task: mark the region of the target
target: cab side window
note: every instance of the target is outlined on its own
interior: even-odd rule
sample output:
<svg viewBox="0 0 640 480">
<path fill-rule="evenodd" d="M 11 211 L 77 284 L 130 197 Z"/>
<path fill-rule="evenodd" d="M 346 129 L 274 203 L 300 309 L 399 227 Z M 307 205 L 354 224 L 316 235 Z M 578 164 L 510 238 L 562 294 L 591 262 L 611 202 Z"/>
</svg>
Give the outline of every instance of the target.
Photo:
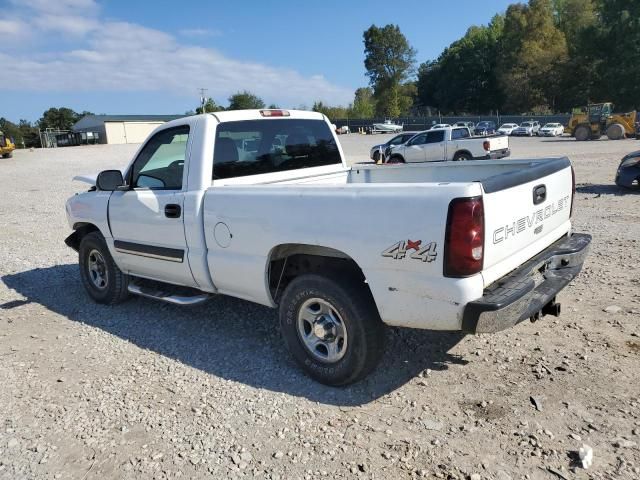
<svg viewBox="0 0 640 480">
<path fill-rule="evenodd" d="M 181 190 L 187 145 L 189 134 L 189 127 L 187 125 L 164 130 L 153 136 L 143 148 L 134 162 L 131 174 L 131 184 L 133 188 L 146 188 L 154 190 Z"/>
<path fill-rule="evenodd" d="M 460 129 L 456 129 L 452 130 L 452 140 L 460 139 L 469 137 L 469 133 L 468 129 L 464 128 L 458 128 Z"/>
<path fill-rule="evenodd" d="M 426 141 L 427 137 L 427 134 L 421 134 L 416 136 L 408 143 L 411 145 L 421 145 L 427 143 Z"/>
<path fill-rule="evenodd" d="M 439 130 L 437 131 L 431 131 L 426 133 L 426 140 L 424 143 L 430 144 L 431 143 L 439 143 L 444 141 L 445 130 Z"/>
</svg>

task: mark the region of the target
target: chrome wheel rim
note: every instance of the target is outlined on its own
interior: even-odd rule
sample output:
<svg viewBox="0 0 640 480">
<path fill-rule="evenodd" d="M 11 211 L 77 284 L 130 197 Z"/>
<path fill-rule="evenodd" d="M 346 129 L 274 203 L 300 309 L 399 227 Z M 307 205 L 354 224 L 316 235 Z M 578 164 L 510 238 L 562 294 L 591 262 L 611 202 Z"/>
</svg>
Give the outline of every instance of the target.
<svg viewBox="0 0 640 480">
<path fill-rule="evenodd" d="M 337 311 L 330 303 L 323 299 L 313 298 L 304 302 L 299 311 L 297 325 L 298 334 L 304 346 L 315 359 L 327 363 L 335 363 L 342 359 L 346 352 L 348 345 L 347 331 L 344 323 Z"/>
<path fill-rule="evenodd" d="M 87 263 L 87 272 L 90 280 L 95 287 L 101 290 L 107 289 L 108 284 L 108 280 L 106 263 L 102 254 L 98 250 L 94 249 L 89 252 Z"/>
</svg>

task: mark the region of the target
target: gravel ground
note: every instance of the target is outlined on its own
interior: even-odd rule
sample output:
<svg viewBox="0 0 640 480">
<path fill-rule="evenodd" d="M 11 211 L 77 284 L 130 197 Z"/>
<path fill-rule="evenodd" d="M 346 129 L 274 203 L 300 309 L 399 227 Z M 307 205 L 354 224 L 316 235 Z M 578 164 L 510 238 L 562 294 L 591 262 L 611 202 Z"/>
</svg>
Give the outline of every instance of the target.
<svg viewBox="0 0 640 480">
<path fill-rule="evenodd" d="M 364 381 L 346 389 L 332 389 L 312 382 L 297 369 L 280 340 L 275 311 L 223 296 L 189 310 L 138 298 L 113 308 L 91 303 L 80 285 L 76 254 L 62 244 L 68 230 L 63 201 L 83 186 L 70 181 L 71 176 L 124 165 L 138 146 L 90 146 L 31 152 L 18 150 L 13 159 L 0 159 L 3 193 L 0 208 L 0 397 L 0 479 L 216 478 L 314 479 L 318 478 L 583 479 L 640 479 L 640 274 L 640 195 L 612 185 L 619 158 L 640 145 L 634 140 L 578 143 L 569 139 L 512 139 L 513 157 L 569 155 L 575 163 L 578 185 L 574 229 L 594 235 L 592 252 L 581 276 L 561 294 L 563 316 L 520 325 L 500 334 L 478 336 L 389 329 L 387 351 L 378 370 Z M 340 138 L 351 161 L 367 160 L 369 146 L 389 137 L 351 135 Z M 594 464 L 588 471 L 578 467 L 578 450 L 584 443 L 593 447 Z"/>
</svg>

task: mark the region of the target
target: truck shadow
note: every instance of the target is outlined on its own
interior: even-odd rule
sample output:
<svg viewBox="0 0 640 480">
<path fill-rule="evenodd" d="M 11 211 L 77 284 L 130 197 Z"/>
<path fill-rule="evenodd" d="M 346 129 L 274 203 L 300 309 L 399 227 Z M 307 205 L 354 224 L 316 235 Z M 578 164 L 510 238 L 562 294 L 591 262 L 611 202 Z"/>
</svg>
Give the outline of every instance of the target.
<svg viewBox="0 0 640 480">
<path fill-rule="evenodd" d="M 214 297 L 211 301 L 196 307 L 184 308 L 136 297 L 125 303 L 112 307 L 94 304 L 86 295 L 80 282 L 77 266 L 68 264 L 30 270 L 1 277 L 4 283 L 23 296 L 25 300 L 6 302 L 0 309 L 17 308 L 26 303 L 35 302 L 71 320 L 101 329 L 145 349 L 153 351 L 209 374 L 255 387 L 307 398 L 318 403 L 343 406 L 363 405 L 389 393 L 414 378 L 427 368 L 433 371 L 446 370 L 450 364 L 467 364 L 465 360 L 448 352 L 465 337 L 463 333 L 445 333 L 403 329 L 388 329 L 387 348 L 379 368 L 362 382 L 345 388 L 331 388 L 317 383 L 304 375 L 290 357 L 280 337 L 276 311 L 259 305 L 224 296 Z"/>
<path fill-rule="evenodd" d="M 576 192 L 585 194 L 608 195 L 613 195 L 618 196 L 627 195 L 640 194 L 640 188 L 627 188 L 621 187 L 615 184 L 580 184 L 576 186 Z"/>
</svg>

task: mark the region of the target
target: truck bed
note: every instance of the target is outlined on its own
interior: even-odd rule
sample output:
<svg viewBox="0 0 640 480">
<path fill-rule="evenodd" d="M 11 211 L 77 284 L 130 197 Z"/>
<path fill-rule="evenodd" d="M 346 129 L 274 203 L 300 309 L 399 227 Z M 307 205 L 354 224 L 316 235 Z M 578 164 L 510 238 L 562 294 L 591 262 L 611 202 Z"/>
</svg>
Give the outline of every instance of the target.
<svg viewBox="0 0 640 480">
<path fill-rule="evenodd" d="M 384 321 L 394 325 L 401 317 L 405 325 L 424 326 L 424 311 L 406 311 L 406 304 L 416 305 L 416 297 L 424 302 L 424 308 L 434 311 L 427 328 L 454 329 L 461 327 L 439 319 L 463 318 L 460 305 L 482 296 L 484 289 L 565 235 L 570 229 L 568 198 L 571 194 L 571 170 L 568 158 L 553 159 L 478 161 L 376 166 L 372 165 L 357 165 L 348 170 L 324 167 L 309 169 L 293 179 L 290 172 L 280 172 L 252 178 L 226 180 L 222 189 L 219 181 L 214 181 L 215 187 L 207 189 L 204 202 L 204 221 L 208 264 L 218 291 L 268 305 L 273 304 L 263 283 L 248 285 L 247 278 L 265 278 L 264 265 L 268 263 L 271 246 L 298 244 L 328 247 L 353 259 L 363 269 Z M 450 202 L 453 198 L 482 196 L 485 207 L 485 259 L 482 273 L 470 278 L 444 278 L 442 264 L 445 227 Z M 382 255 L 386 248 L 406 239 L 436 244 L 437 256 L 433 262 L 387 262 Z M 532 187 L 545 184 L 551 192 L 547 206 L 561 202 L 560 214 L 544 219 L 544 230 L 537 234 L 525 224 L 537 225 L 537 208 L 532 203 Z M 216 230 L 228 231 L 222 225 L 229 226 L 233 241 L 232 248 L 225 247 L 216 236 Z M 515 234 L 521 223 L 523 228 Z"/>
</svg>

